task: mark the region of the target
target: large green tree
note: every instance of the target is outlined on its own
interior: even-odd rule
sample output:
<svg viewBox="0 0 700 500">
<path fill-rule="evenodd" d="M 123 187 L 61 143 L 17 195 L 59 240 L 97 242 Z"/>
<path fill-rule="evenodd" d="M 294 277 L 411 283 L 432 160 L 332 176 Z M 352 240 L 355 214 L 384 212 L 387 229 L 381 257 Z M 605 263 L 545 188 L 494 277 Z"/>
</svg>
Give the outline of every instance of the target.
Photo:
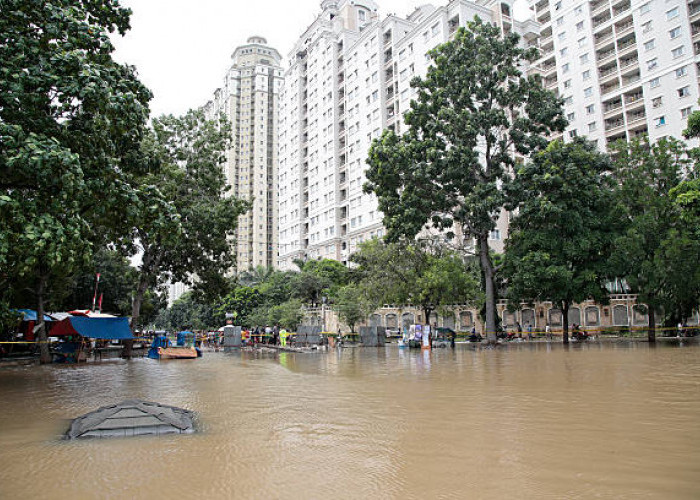
<svg viewBox="0 0 700 500">
<path fill-rule="evenodd" d="M 201 111 L 190 111 L 182 117 L 166 116 L 154 120 L 152 141 L 146 144 L 147 154 L 157 157 L 160 168 L 137 180 L 138 184 L 152 187 L 139 202 L 139 208 L 136 212 L 140 217 L 133 235 L 135 246 L 142 256 L 132 310 L 132 326 L 138 325 L 141 303 L 146 291 L 165 281 L 182 282 L 192 285 L 198 295 L 214 300 L 226 292 L 229 284 L 224 275 L 232 272 L 235 262 L 235 250 L 231 242 L 236 230 L 238 217 L 249 208 L 249 203 L 227 194 L 229 190 L 223 170 L 226 150 L 230 142 L 231 128 L 225 117 L 208 121 Z M 172 211 L 163 201 L 171 199 Z"/>
<path fill-rule="evenodd" d="M 85 266 L 94 248 L 124 233 L 123 216 L 135 194 L 127 179 L 129 173 L 143 168 L 139 148 L 148 115 L 149 92 L 137 79 L 132 68 L 116 63 L 111 56 L 113 48 L 108 35 L 116 31 L 122 35 L 129 29 L 130 11 L 119 6 L 116 0 L 97 2 L 82 0 L 2 0 L 0 7 L 0 214 L 0 267 L 3 271 L 0 285 L 11 292 L 19 286 L 33 289 L 40 320 L 38 327 L 42 363 L 50 360 L 42 314 L 58 283 Z"/>
<path fill-rule="evenodd" d="M 375 310 L 376 305 L 372 303 L 362 286 L 352 283 L 341 288 L 334 294 L 333 301 L 337 312 L 340 318 L 350 329 L 353 334 L 355 331 L 355 326 L 366 319 Z"/>
<path fill-rule="evenodd" d="M 477 303 L 482 299 L 478 280 L 468 269 L 459 255 L 430 240 L 424 240 L 408 243 L 404 240 L 394 243 L 387 243 L 374 239 L 362 244 L 359 251 L 351 255 L 351 261 L 358 265 L 355 271 L 359 286 L 374 309 L 384 304 L 411 304 L 421 308 L 427 324 L 432 312 L 443 306 L 465 303 Z"/>
<path fill-rule="evenodd" d="M 677 274 L 669 271 L 682 266 L 682 262 L 671 262 L 667 259 L 680 254 L 671 249 L 667 240 L 671 229 L 679 230 L 679 212 L 670 193 L 682 181 L 690 166 L 690 160 L 684 144 L 674 139 L 664 140 L 652 143 L 646 137 L 629 143 L 620 141 L 613 148 L 614 167 L 613 174 L 619 185 L 618 194 L 621 210 L 618 215 L 625 220 L 626 228 L 617 241 L 614 257 L 618 274 L 624 278 L 648 310 L 648 340 L 654 343 L 657 314 L 664 310 L 675 310 L 674 305 L 669 303 L 669 292 L 672 286 L 670 279 Z M 679 235 L 673 240 L 679 244 L 684 238 Z"/>
<path fill-rule="evenodd" d="M 577 139 L 571 143 L 552 142 L 546 150 L 535 155 L 530 162 L 519 169 L 509 189 L 513 200 L 517 201 L 518 214 L 512 221 L 506 247 L 504 266 L 508 298 L 515 303 L 542 301 L 551 301 L 561 308 L 563 319 L 563 341 L 568 344 L 568 313 L 570 304 L 588 299 L 604 300 L 607 296 L 606 284 L 610 273 L 610 260 L 614 242 L 620 230 L 620 217 L 616 210 L 615 191 L 611 176 L 612 165 L 608 156 L 596 151 L 594 144 L 582 139 Z"/>
<path fill-rule="evenodd" d="M 433 62 L 424 78 L 415 78 L 411 83 L 418 93 L 404 119 L 409 129 L 400 136 L 389 130 L 373 143 L 369 153 L 366 191 L 377 195 L 390 241 L 396 241 L 402 236 L 414 237 L 428 224 L 451 235 L 457 224 L 468 237 L 474 238 L 484 278 L 486 301 L 486 330 L 491 341 L 496 339 L 496 312 L 495 267 L 491 259 L 488 240 L 506 201 L 503 186 L 509 183 L 517 155 L 529 155 L 546 147 L 549 133 L 562 130 L 565 125 L 559 98 L 543 88 L 539 76 L 525 76 L 522 69 L 537 57 L 536 50 L 524 49 L 517 33 L 502 35 L 500 28 L 476 19 L 456 32 L 453 40 L 431 51 L 429 55 Z"/>
</svg>

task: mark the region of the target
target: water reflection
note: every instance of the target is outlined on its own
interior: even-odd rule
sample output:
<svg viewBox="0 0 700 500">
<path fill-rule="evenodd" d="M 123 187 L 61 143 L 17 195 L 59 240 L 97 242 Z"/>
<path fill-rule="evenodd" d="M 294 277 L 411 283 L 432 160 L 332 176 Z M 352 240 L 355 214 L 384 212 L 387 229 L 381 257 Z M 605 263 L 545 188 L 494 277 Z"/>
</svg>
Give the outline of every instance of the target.
<svg viewBox="0 0 700 500">
<path fill-rule="evenodd" d="M 147 360 L 105 362 L 99 365 L 1 369 L 0 374 L 0 496 L 6 498 L 162 497 L 168 494 L 184 498 L 347 498 L 368 497 L 391 498 L 698 498 L 700 465 L 700 349 L 696 346 L 650 348 L 644 344 L 563 346 L 524 343 L 497 350 L 465 345 L 434 351 L 350 348 L 315 354 L 209 353 L 201 360 L 160 362 Z M 189 436 L 69 443 L 55 439 L 66 427 L 66 419 L 116 401 L 136 397 L 197 410 L 203 433 Z"/>
</svg>

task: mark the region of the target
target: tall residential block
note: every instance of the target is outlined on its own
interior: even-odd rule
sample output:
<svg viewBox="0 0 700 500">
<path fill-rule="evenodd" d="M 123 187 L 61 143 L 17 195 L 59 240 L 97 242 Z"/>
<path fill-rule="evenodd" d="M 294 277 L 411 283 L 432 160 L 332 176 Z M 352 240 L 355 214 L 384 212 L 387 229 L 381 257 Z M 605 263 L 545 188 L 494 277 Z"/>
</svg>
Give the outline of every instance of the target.
<svg viewBox="0 0 700 500">
<path fill-rule="evenodd" d="M 346 262 L 361 241 L 383 234 L 382 219 L 375 197 L 361 192 L 365 182 L 366 160 L 371 141 L 388 128 L 401 133 L 404 129 L 403 116 L 416 94 L 409 84 L 413 76 L 424 76 L 430 63 L 426 54 L 431 49 L 451 39 L 458 27 L 463 26 L 477 15 L 500 26 L 504 32 L 515 31 L 523 36 L 522 43 L 528 45 L 536 44 L 538 26 L 533 21 L 519 22 L 512 18 L 512 1 L 478 0 L 454 0 L 442 8 L 424 4 L 405 18 L 392 15 L 380 18 L 377 3 L 372 0 L 326 0 L 321 3 L 321 12 L 302 35 L 289 55 L 290 63 L 280 96 L 279 179 L 279 266 L 283 269 L 293 268 L 293 260 L 328 258 Z M 507 230 L 506 217 L 502 216 L 492 236 L 494 248 L 500 249 Z"/>
<path fill-rule="evenodd" d="M 279 94 L 283 79 L 280 54 L 261 37 L 254 36 L 248 39 L 246 44 L 235 49 L 232 56 L 232 64 L 225 76 L 223 86 L 215 91 L 213 99 L 204 106 L 206 116 L 212 118 L 222 112 L 227 116 L 232 126 L 232 145 L 228 151 L 225 170 L 227 181 L 233 188 L 231 194 L 246 200 L 252 200 L 252 210 L 239 217 L 236 235 L 232 242 L 236 247 L 237 271 L 244 271 L 259 266 L 273 267 L 277 265 L 278 230 L 277 199 L 278 106 Z"/>
<path fill-rule="evenodd" d="M 700 76 L 700 1 L 670 0 L 529 0 L 541 30 L 540 42 L 541 56 L 538 65 L 547 87 L 557 92 L 564 100 L 569 125 L 564 134 L 565 141 L 580 134 L 596 141 L 601 149 L 617 139 L 629 140 L 646 133 L 652 141 L 669 136 L 681 138 L 689 114 L 695 109 L 699 94 L 698 80 Z"/>
</svg>

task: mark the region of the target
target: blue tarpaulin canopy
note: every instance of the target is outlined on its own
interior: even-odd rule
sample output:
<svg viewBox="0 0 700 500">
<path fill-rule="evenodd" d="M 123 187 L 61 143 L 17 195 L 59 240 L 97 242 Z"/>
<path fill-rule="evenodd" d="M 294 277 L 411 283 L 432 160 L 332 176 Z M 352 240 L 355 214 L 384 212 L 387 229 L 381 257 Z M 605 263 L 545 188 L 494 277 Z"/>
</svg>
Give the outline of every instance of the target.
<svg viewBox="0 0 700 500">
<path fill-rule="evenodd" d="M 113 340 L 118 339 L 132 339 L 133 335 L 130 329 L 128 319 L 124 317 L 97 317 L 93 318 L 80 316 L 74 316 L 65 319 L 57 324 L 51 332 L 52 336 L 69 335 L 76 333 L 84 337 Z"/>
</svg>

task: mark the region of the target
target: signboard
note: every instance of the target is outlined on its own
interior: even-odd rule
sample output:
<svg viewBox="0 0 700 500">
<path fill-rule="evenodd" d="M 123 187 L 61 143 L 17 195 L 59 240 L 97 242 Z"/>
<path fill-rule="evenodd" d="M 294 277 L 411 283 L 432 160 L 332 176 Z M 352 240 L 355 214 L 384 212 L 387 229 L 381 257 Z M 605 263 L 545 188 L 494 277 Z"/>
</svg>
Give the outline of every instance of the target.
<svg viewBox="0 0 700 500">
<path fill-rule="evenodd" d="M 422 348 L 423 349 L 430 349 L 431 347 L 431 329 L 430 325 L 426 325 L 423 327 Z"/>
</svg>

